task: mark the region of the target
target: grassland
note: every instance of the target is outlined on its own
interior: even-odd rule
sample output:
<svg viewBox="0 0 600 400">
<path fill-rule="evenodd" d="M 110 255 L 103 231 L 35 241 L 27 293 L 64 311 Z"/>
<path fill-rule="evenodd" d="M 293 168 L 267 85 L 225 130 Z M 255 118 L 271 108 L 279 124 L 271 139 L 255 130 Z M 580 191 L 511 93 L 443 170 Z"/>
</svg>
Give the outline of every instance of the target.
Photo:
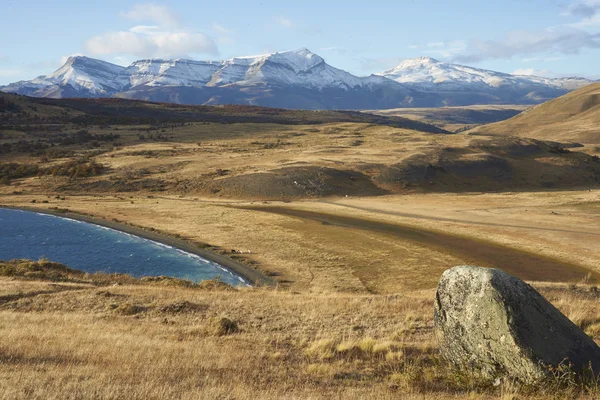
<svg viewBox="0 0 600 400">
<path fill-rule="evenodd" d="M 479 379 L 473 374 L 452 370 L 438 357 L 432 335 L 433 289 L 388 295 L 365 295 L 334 293 L 312 293 L 263 289 L 226 290 L 218 288 L 194 288 L 177 285 L 160 285 L 131 281 L 116 286 L 107 281 L 77 276 L 77 282 L 47 280 L 38 275 L 27 278 L 0 277 L 0 378 L 0 391 L 4 398 L 48 399 L 67 398 L 117 398 L 140 399 L 176 398 L 269 399 L 287 398 L 298 399 L 338 398 L 348 399 L 492 398 L 512 399 L 571 398 L 593 399 L 599 394 L 596 386 L 581 386 L 560 375 L 537 387 L 522 387 L 508 381 L 497 386 Z M 600 336 L 598 293 L 594 286 L 538 283 L 536 287 L 565 313 L 597 340 Z"/>
<path fill-rule="evenodd" d="M 530 106 L 512 105 L 477 105 L 475 106 L 451 107 L 427 108 L 403 108 L 383 110 L 369 110 L 364 112 L 384 116 L 394 116 L 406 118 L 440 127 L 451 132 L 462 131 L 478 126 L 506 120 L 513 117 L 526 110 Z"/>
<path fill-rule="evenodd" d="M 9 110 L 1 113 L 0 162 L 38 168 L 0 182 L 0 205 L 72 212 L 168 235 L 255 269 L 276 282 L 276 288 L 253 288 L 236 291 L 137 281 L 119 277 L 74 276 L 50 280 L 41 273 L 6 273 L 0 279 L 0 334 L 6 339 L 0 343 L 0 394 L 7 398 L 299 398 L 544 398 L 548 396 L 595 398 L 595 387 L 581 388 L 564 377 L 535 388 L 523 388 L 506 381 L 496 388 L 474 376 L 450 370 L 438 356 L 431 332 L 433 292 L 441 272 L 454 265 L 473 264 L 501 268 L 530 281 L 589 334 L 600 340 L 596 282 L 600 273 L 598 238 L 600 234 L 600 192 L 596 160 L 589 154 L 572 152 L 558 144 L 534 140 L 413 130 L 401 120 L 360 120 L 354 115 L 295 113 L 260 109 L 193 108 L 113 101 L 32 101 L 18 96 Z M 96 175 L 42 173 L 84 160 L 103 166 Z M 252 250 L 243 254 L 232 254 L 231 249 Z M 237 326 L 219 334 L 222 326 Z M 119 118 L 107 124 L 112 112 Z"/>
</svg>

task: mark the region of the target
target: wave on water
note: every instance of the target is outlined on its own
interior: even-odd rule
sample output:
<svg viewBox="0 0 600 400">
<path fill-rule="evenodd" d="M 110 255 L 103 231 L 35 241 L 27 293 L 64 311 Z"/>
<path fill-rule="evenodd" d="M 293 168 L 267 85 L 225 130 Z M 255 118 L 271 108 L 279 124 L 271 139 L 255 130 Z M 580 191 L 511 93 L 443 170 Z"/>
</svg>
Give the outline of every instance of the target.
<svg viewBox="0 0 600 400">
<path fill-rule="evenodd" d="M 224 278 L 227 283 L 251 286 L 250 282 L 216 262 L 177 247 L 106 226 L 62 216 L 40 212 L 12 209 L 0 209 L 47 219 L 51 218 L 72 223 L 84 228 L 71 229 L 67 226 L 59 225 L 34 218 L 22 218 L 8 215 L 8 229 L 4 233 L 0 232 L 0 257 L 4 253 L 9 256 L 15 255 L 19 258 L 34 258 L 39 256 L 40 251 L 51 253 L 50 256 L 57 261 L 88 272 L 95 272 L 106 269 L 106 265 L 115 265 L 109 269 L 114 272 L 127 273 L 137 276 L 145 276 L 168 275 L 196 281 Z M 42 233 L 38 244 L 23 240 L 10 244 L 11 238 L 33 238 L 38 232 Z M 99 234 L 98 229 L 111 233 L 109 235 Z M 177 259 L 176 254 L 194 261 L 187 262 L 181 257 Z M 83 229 L 94 228 L 98 234 Z"/>
</svg>

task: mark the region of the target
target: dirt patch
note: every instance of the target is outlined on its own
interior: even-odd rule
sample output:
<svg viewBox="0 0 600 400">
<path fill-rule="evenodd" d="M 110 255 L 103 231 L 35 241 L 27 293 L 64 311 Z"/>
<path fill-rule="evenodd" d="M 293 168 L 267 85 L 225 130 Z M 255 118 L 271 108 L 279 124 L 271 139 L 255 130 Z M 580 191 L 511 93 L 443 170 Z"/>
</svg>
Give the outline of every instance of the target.
<svg viewBox="0 0 600 400">
<path fill-rule="evenodd" d="M 321 213 L 282 207 L 248 207 L 247 209 L 272 213 L 317 221 L 326 224 L 339 226 L 388 234 L 400 239 L 409 241 L 451 254 L 466 258 L 471 265 L 496 268 L 500 269 L 525 280 L 556 282 L 580 281 L 590 274 L 590 281 L 597 282 L 599 278 L 598 274 L 580 266 L 561 262 L 550 258 L 484 241 L 406 226 L 363 219 Z"/>
<path fill-rule="evenodd" d="M 255 173 L 222 179 L 212 182 L 209 187 L 210 192 L 230 197 L 244 197 L 270 199 L 285 199 L 332 196 L 374 196 L 388 193 L 373 183 L 369 177 L 357 171 L 341 170 L 330 168 L 310 166 L 312 167 L 292 167 L 284 168 L 265 173 Z"/>
</svg>

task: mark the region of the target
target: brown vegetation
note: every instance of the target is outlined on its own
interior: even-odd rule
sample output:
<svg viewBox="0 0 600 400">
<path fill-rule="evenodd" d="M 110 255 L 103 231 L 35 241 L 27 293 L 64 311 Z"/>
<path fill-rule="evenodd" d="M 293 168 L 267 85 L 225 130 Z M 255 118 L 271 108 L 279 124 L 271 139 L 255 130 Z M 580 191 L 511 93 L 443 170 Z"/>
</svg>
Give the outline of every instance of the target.
<svg viewBox="0 0 600 400">
<path fill-rule="evenodd" d="M 84 158 L 53 165 L 48 167 L 43 167 L 38 164 L 24 163 L 6 163 L 0 162 L 0 181 L 9 185 L 11 180 L 16 179 L 47 175 L 56 176 L 64 176 L 72 178 L 79 178 L 95 176 L 102 174 L 105 169 L 104 165 L 93 160 L 89 160 Z"/>
<path fill-rule="evenodd" d="M 597 158 L 560 143 L 509 137 L 437 134 L 430 126 L 407 125 L 401 120 L 351 113 L 290 111 L 248 107 L 197 107 L 110 100 L 35 100 L 11 95 L 12 111 L 0 113 L 0 145 L 11 150 L 0 155 L 7 185 L 0 185 L 1 204 L 70 211 L 170 234 L 267 275 L 277 282 L 277 289 L 234 289 L 216 280 L 197 284 L 166 277 L 150 277 L 139 280 L 123 275 L 84 274 L 44 260 L 0 262 L 0 397 L 13 398 L 299 398 L 497 398 L 598 397 L 594 385 L 582 386 L 565 370 L 540 387 L 519 387 L 506 380 L 495 386 L 470 373 L 453 371 L 439 357 L 431 334 L 433 290 L 442 271 L 454 265 L 480 263 L 510 270 L 520 277 L 559 282 L 538 284 L 545 295 L 596 340 L 600 338 L 598 291 L 591 283 L 598 270 L 600 223 L 599 164 Z"/>
<path fill-rule="evenodd" d="M 441 359 L 432 336 L 433 291 L 383 296 L 292 293 L 266 289 L 250 289 L 208 292 L 193 288 L 147 286 L 132 282 L 124 285 L 99 287 L 83 283 L 51 282 L 0 277 L 0 334 L 4 338 L 0 345 L 0 395 L 6 398 L 48 399 L 69 396 L 80 398 L 232 398 L 241 399 L 312 398 L 377 399 L 408 398 L 453 398 L 457 396 L 484 398 L 593 398 L 599 394 L 595 385 L 582 385 L 565 372 L 540 386 L 520 386 L 505 380 L 498 385 L 481 379 L 474 373 L 456 371 Z M 582 285 L 573 286 L 538 284 L 543 293 L 593 337 L 599 340 L 598 293 L 594 286 Z"/>
<path fill-rule="evenodd" d="M 558 98 L 532 108 L 521 114 L 509 120 L 479 127 L 469 132 L 472 133 L 494 135 L 507 135 L 525 137 L 538 139 L 589 144 L 600 144 L 600 132 L 597 128 L 600 121 L 600 83 L 595 83 Z"/>
</svg>

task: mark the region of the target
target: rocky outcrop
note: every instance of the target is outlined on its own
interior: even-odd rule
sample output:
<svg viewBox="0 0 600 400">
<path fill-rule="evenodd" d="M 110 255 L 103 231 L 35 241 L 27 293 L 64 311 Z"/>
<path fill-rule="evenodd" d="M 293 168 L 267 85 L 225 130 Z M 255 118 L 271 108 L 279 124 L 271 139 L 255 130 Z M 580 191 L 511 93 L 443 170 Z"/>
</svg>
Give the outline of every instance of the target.
<svg viewBox="0 0 600 400">
<path fill-rule="evenodd" d="M 486 378 L 493 379 L 506 376 L 528 383 L 536 382 L 548 376 L 552 368 L 560 365 L 567 366 L 578 372 L 593 370 L 597 375 L 600 371 L 600 349 L 595 342 L 529 285 L 519 279 L 499 270 L 467 266 L 460 266 L 445 271 L 438 285 L 434 313 L 435 330 L 440 350 L 445 359 L 458 367 L 478 371 Z"/>
</svg>

